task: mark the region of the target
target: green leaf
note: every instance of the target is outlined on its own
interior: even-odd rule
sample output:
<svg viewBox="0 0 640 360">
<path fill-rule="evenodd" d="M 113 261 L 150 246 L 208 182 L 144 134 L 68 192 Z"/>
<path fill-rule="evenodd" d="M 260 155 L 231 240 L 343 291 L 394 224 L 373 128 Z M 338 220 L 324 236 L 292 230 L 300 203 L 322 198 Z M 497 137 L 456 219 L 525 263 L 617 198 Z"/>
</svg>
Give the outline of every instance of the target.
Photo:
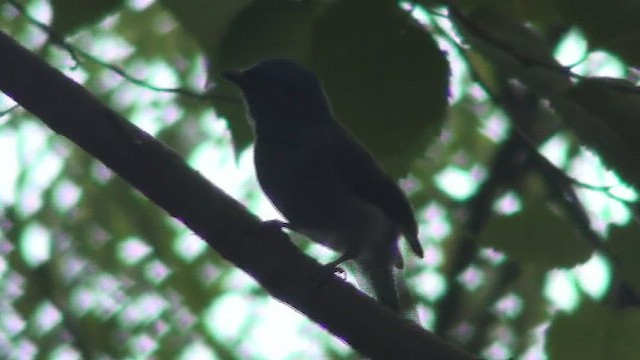
<svg viewBox="0 0 640 360">
<path fill-rule="evenodd" d="M 505 78 L 515 77 L 543 96 L 555 95 L 564 91 L 572 85 L 570 78 L 562 71 L 563 67 L 553 58 L 552 49 L 546 40 L 538 33 L 526 25 L 502 14 L 483 8 L 468 16 L 461 16 L 454 14 L 454 22 L 470 45 L 468 53 L 481 55 L 493 67 L 493 71 L 497 71 Z M 473 67 L 486 66 L 481 59 L 471 58 Z M 483 69 L 480 74 L 484 79 L 493 77 L 487 69 Z M 492 85 L 491 80 L 488 86 Z M 495 91 L 500 89 L 491 89 Z"/>
<path fill-rule="evenodd" d="M 556 0 L 556 5 L 564 17 L 581 28 L 586 35 L 590 43 L 593 47 L 606 49 L 614 52 L 621 56 L 631 65 L 640 66 L 640 34 L 639 27 L 640 1 L 632 0 L 612 0 L 605 2 L 592 0 L 580 1 L 578 6 L 574 0 Z"/>
<path fill-rule="evenodd" d="M 550 359 L 557 359 L 570 360 L 574 359 L 585 360 L 633 360 L 638 359 L 639 354 L 638 347 L 640 343 L 640 310 L 636 308 L 621 309 L 609 309 L 591 302 L 585 302 L 577 312 L 569 315 L 559 314 L 554 320 L 549 328 L 546 347 Z"/>
<path fill-rule="evenodd" d="M 640 146 L 640 117 L 640 89 L 628 82 L 623 80 L 602 78 L 591 78 L 583 81 L 566 92 L 564 97 L 556 97 L 552 102 L 554 107 L 562 116 L 564 122 L 588 145 L 596 149 L 605 160 L 607 164 L 617 170 L 626 181 L 638 187 L 640 183 Z"/>
<path fill-rule="evenodd" d="M 553 0 L 539 0 L 535 1 L 525 0 L 460 0 L 456 5 L 461 9 L 467 12 L 472 12 L 480 10 L 499 14 L 511 19 L 516 19 L 520 22 L 526 22 L 550 26 L 557 25 L 563 20 L 557 9 Z"/>
<path fill-rule="evenodd" d="M 193 36 L 203 49 L 208 49 L 212 52 L 217 49 L 227 31 L 229 25 L 237 15 L 253 2 L 252 0 L 236 0 L 232 1 L 224 0 L 159 0 L 163 7 L 168 10 L 181 25 L 185 29 Z"/>
<path fill-rule="evenodd" d="M 83 27 L 94 23 L 115 11 L 124 3 L 124 0 L 95 0 L 91 1 L 79 0 L 52 0 L 50 1 L 54 16 L 52 24 L 52 28 L 57 32 L 61 34 L 67 34 L 72 33 Z"/>
<path fill-rule="evenodd" d="M 478 240 L 482 245 L 498 249 L 519 262 L 535 264 L 550 268 L 557 267 L 569 267 L 586 261 L 592 252 L 592 250 L 585 241 L 580 239 L 569 221 L 549 207 L 540 196 L 531 196 L 523 200 L 523 210 L 508 216 L 494 216 L 480 236 Z"/>
<path fill-rule="evenodd" d="M 623 227 L 612 227 L 606 244 L 607 248 L 611 254 L 612 259 L 615 263 L 621 277 L 626 281 L 628 285 L 638 293 L 640 293 L 640 261 L 637 260 L 640 258 L 640 229 L 633 223 Z"/>
<path fill-rule="evenodd" d="M 430 140 L 439 134 L 443 121 L 447 100 L 449 73 L 445 56 L 429 33 L 419 26 L 393 2 L 360 0 L 347 0 L 335 3 L 318 22 L 314 31 L 314 40 L 309 63 L 323 82 L 338 120 L 353 132 L 393 175 L 400 176 L 406 174 L 412 161 L 424 151 Z"/>
</svg>

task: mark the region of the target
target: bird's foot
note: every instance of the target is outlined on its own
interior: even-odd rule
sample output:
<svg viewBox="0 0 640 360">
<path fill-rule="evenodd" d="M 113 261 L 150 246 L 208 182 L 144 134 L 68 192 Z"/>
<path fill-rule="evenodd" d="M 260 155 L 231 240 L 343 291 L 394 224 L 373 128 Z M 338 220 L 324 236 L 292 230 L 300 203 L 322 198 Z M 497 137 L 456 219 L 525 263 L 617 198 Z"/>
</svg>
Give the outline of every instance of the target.
<svg viewBox="0 0 640 360">
<path fill-rule="evenodd" d="M 336 275 L 342 279 L 345 280 L 347 279 L 347 274 L 345 270 L 343 268 L 339 267 L 334 267 L 333 269 L 334 275 Z"/>
<path fill-rule="evenodd" d="M 317 286 L 321 286 L 325 282 L 334 276 L 337 276 L 343 280 L 347 280 L 347 273 L 343 268 L 338 266 L 340 264 L 344 262 L 353 258 L 354 257 L 348 254 L 344 254 L 337 259 L 326 264 L 322 266 L 321 271 L 314 275 L 313 281 Z"/>
<path fill-rule="evenodd" d="M 338 276 L 341 280 L 346 281 L 347 277 L 346 271 L 340 267 L 338 267 L 331 265 L 322 265 L 321 270 L 313 275 L 311 280 L 314 285 L 319 288 L 325 283 L 333 277 Z"/>
<path fill-rule="evenodd" d="M 280 220 L 274 220 L 276 219 L 272 220 L 268 220 L 263 222 L 262 225 L 269 228 L 274 228 L 281 229 L 285 228 L 288 229 L 292 229 L 291 224 Z"/>
<path fill-rule="evenodd" d="M 345 270 L 338 266 L 349 260 L 355 258 L 354 252 L 348 251 L 335 260 L 330 262 L 323 266 L 327 270 L 325 274 L 337 275 L 344 280 L 346 280 L 346 274 Z"/>
</svg>

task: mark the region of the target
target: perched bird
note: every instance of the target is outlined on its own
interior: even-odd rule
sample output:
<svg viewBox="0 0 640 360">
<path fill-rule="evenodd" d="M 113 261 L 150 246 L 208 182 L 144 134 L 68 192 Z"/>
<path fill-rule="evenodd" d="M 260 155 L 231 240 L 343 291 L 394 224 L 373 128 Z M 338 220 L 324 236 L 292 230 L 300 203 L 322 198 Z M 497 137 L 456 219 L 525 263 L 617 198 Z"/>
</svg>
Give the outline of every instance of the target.
<svg viewBox="0 0 640 360">
<path fill-rule="evenodd" d="M 364 291 L 394 311 L 399 310 L 398 295 L 392 267 L 401 268 L 403 263 L 398 247 L 398 239 L 402 233 L 415 254 L 422 257 L 423 251 L 417 239 L 417 226 L 411 206 L 402 191 L 371 155 L 333 116 L 330 105 L 319 79 L 312 71 L 289 59 L 266 59 L 243 71 L 227 71 L 220 74 L 241 89 L 255 133 L 255 166 L 260 186 L 270 200 L 289 222 L 287 227 L 308 237 L 312 240 L 342 254 L 338 259 L 327 265 L 332 267 L 351 259 L 358 284 Z"/>
</svg>

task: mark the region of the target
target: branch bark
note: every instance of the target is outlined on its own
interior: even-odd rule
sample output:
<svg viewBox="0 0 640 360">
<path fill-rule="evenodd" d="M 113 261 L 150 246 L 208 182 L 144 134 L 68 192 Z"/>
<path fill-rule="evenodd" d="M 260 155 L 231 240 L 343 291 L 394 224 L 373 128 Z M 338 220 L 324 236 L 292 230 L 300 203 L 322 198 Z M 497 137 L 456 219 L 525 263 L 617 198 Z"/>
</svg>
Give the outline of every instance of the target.
<svg viewBox="0 0 640 360">
<path fill-rule="evenodd" d="M 92 94 L 20 45 L 7 34 L 0 32 L 0 90 L 36 116 L 57 133 L 69 139 L 110 168 L 155 203 L 196 233 L 225 258 L 257 280 L 271 295 L 298 310 L 364 355 L 373 358 L 466 360 L 475 358 L 408 321 L 401 319 L 335 276 L 318 282 L 318 275 L 324 270 L 317 262 L 301 253 L 280 230 L 265 226 L 241 204 L 210 183 L 196 171 L 188 167 L 179 155 L 98 101 Z"/>
</svg>

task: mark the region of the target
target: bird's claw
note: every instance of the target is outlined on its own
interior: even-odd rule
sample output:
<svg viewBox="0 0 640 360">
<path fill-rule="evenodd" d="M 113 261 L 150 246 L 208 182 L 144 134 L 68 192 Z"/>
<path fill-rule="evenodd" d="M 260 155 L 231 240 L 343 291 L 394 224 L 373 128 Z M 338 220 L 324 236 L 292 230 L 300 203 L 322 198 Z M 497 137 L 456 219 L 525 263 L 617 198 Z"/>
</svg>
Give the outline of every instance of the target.
<svg viewBox="0 0 640 360">
<path fill-rule="evenodd" d="M 322 266 L 322 270 L 315 275 L 312 281 L 319 287 L 328 280 L 334 276 L 338 276 L 341 280 L 346 280 L 347 276 L 346 275 L 346 271 L 340 267 L 334 266 L 330 264 L 332 263 Z"/>
<path fill-rule="evenodd" d="M 272 220 L 268 220 L 263 222 L 262 225 L 269 228 L 274 228 L 281 229 L 285 228 L 287 229 L 291 229 L 291 224 L 280 220 L 276 220 L 274 219 Z"/>
<path fill-rule="evenodd" d="M 342 279 L 342 280 L 346 280 L 347 278 L 347 274 L 345 270 L 343 268 L 339 267 L 333 267 L 334 275 L 336 275 Z"/>
</svg>

